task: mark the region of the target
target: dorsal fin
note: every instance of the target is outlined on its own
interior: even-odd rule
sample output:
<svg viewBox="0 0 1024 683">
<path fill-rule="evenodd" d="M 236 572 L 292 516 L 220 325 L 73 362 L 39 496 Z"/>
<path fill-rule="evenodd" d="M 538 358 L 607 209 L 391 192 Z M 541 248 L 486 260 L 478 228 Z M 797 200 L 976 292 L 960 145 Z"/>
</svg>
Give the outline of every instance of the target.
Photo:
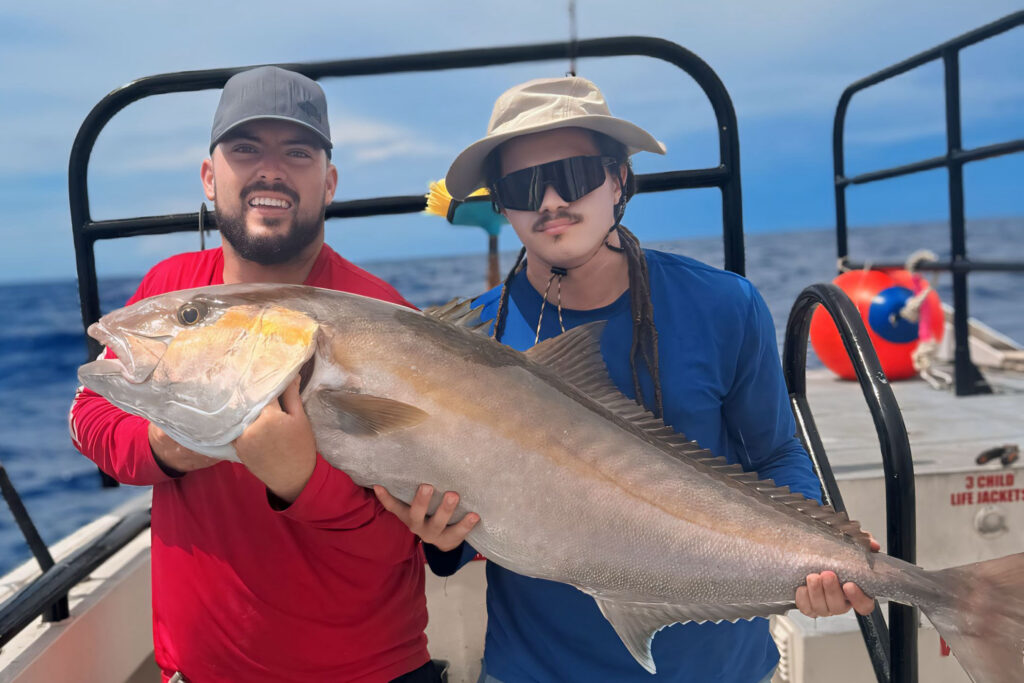
<svg viewBox="0 0 1024 683">
<path fill-rule="evenodd" d="M 445 320 L 448 313 L 469 300 L 456 297 L 443 304 L 440 304 L 422 309 L 423 314 L 442 320 Z"/>
<path fill-rule="evenodd" d="M 848 538 L 866 550 L 870 551 L 870 536 L 862 530 L 858 522 L 850 520 L 846 512 L 836 512 L 832 506 L 824 505 L 797 492 L 791 492 L 788 486 L 777 486 L 772 479 L 760 479 L 756 472 L 746 472 L 739 464 L 731 464 L 723 457 L 711 457 L 707 450 L 681 456 L 695 461 L 699 466 L 707 468 L 717 475 L 724 475 L 728 481 L 753 495 L 762 496 L 781 506 L 789 513 L 800 518 L 809 518 Z"/>
<path fill-rule="evenodd" d="M 485 321 L 480 318 L 484 305 L 473 307 L 473 299 L 468 298 L 462 299 L 454 298 L 447 303 L 423 309 L 424 314 L 432 317 L 486 336 L 488 333 L 491 322 L 490 320 Z"/>
<path fill-rule="evenodd" d="M 858 523 L 850 520 L 845 513 L 837 513 L 829 506 L 824 506 L 784 486 L 779 488 L 771 479 L 760 479 L 756 472 L 746 472 L 739 464 L 731 464 L 723 457 L 716 457 L 667 425 L 647 410 L 621 393 L 609 377 L 600 348 L 600 338 L 605 325 L 604 320 L 578 326 L 562 334 L 539 343 L 524 353 L 528 358 L 549 368 L 560 377 L 625 422 L 666 453 L 722 478 L 751 495 L 765 497 L 795 516 L 813 520 L 850 539 L 870 551 L 870 536 L 861 530 Z"/>
<path fill-rule="evenodd" d="M 610 379 L 600 348 L 600 340 L 606 321 L 596 321 L 576 327 L 562 334 L 539 343 L 524 353 L 528 358 L 551 369 L 563 380 L 569 383 L 608 409 L 647 432 L 653 432 L 666 426 L 644 408 L 622 394 Z"/>
</svg>

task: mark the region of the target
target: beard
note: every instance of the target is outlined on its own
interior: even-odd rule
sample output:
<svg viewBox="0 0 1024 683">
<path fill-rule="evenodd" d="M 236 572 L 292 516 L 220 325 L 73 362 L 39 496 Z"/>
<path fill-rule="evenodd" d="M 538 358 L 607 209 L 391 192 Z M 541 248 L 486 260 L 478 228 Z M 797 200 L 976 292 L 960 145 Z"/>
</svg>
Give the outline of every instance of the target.
<svg viewBox="0 0 1024 683">
<path fill-rule="evenodd" d="M 313 217 L 304 218 L 301 213 L 297 194 L 288 187 L 278 184 L 253 183 L 242 190 L 239 212 L 233 214 L 216 207 L 218 229 L 222 236 L 243 259 L 265 266 L 282 264 L 297 258 L 320 235 L 324 225 L 326 206 L 322 206 L 319 212 Z M 291 229 L 281 235 L 252 235 L 246 227 L 247 197 L 257 190 L 273 191 L 287 195 L 291 199 L 294 209 Z M 265 225 L 272 228 L 290 219 L 286 218 L 264 220 Z"/>
</svg>

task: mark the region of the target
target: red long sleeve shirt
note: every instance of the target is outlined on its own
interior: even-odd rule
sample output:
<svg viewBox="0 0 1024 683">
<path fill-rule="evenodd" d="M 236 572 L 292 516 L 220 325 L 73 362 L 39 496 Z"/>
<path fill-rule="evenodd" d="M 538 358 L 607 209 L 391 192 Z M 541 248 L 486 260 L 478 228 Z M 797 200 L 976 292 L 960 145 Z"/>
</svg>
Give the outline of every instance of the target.
<svg viewBox="0 0 1024 683">
<path fill-rule="evenodd" d="M 121 483 L 153 486 L 152 529 L 153 624 L 156 659 L 166 678 L 178 670 L 192 682 L 225 681 L 388 681 L 427 663 L 423 558 L 415 538 L 397 518 L 384 510 L 370 491 L 354 484 L 346 474 L 328 465 L 318 453 L 313 475 L 296 501 L 280 512 L 269 505 L 265 486 L 241 464 L 224 462 L 172 478 L 154 460 L 148 441 L 148 421 L 121 411 L 97 394 L 82 387 L 75 397 L 69 419 L 75 447 Z M 223 255 L 220 248 L 175 256 L 152 268 L 128 303 L 169 291 L 223 283 Z M 305 283 L 409 305 L 391 286 L 353 265 L 324 245 Z"/>
</svg>

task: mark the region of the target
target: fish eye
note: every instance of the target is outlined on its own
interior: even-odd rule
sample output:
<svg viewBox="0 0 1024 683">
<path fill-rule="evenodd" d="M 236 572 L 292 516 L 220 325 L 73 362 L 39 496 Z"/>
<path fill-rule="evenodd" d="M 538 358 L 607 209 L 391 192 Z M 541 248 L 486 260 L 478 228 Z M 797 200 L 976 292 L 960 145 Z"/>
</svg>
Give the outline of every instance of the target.
<svg viewBox="0 0 1024 683">
<path fill-rule="evenodd" d="M 207 306 L 201 302 L 187 302 L 180 307 L 177 312 L 177 319 L 182 325 L 189 326 L 195 325 L 203 320 L 207 313 Z"/>
</svg>

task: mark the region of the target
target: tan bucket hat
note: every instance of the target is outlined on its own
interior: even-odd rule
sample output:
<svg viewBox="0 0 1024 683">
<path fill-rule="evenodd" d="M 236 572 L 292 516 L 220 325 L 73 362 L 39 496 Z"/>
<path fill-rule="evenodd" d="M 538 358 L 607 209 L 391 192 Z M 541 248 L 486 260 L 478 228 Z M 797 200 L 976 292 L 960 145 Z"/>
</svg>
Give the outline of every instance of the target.
<svg viewBox="0 0 1024 683">
<path fill-rule="evenodd" d="M 565 127 L 579 127 L 603 133 L 627 146 L 630 155 L 642 150 L 665 155 L 666 147 L 646 131 L 627 121 L 612 116 L 604 97 L 595 84 L 586 79 L 578 77 L 531 80 L 507 90 L 496 101 L 485 137 L 473 143 L 458 155 L 448 171 L 445 182 L 450 194 L 457 199 L 463 199 L 473 191 L 485 185 L 483 163 L 490 152 L 504 142 L 514 137 Z"/>
</svg>

